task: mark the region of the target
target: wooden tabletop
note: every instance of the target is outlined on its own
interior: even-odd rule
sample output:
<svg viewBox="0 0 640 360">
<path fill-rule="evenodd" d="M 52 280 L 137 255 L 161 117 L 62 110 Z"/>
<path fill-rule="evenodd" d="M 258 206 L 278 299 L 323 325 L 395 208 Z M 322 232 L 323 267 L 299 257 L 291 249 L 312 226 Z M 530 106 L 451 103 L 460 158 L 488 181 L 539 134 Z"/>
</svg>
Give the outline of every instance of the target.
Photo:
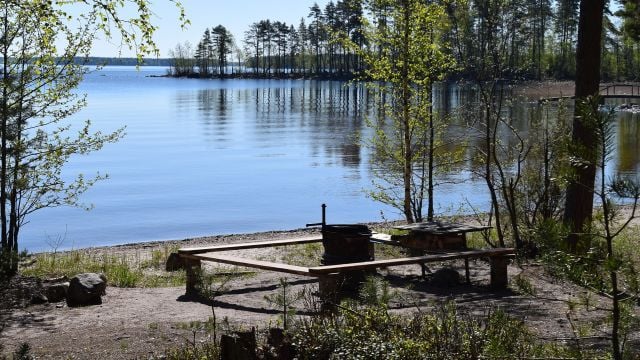
<svg viewBox="0 0 640 360">
<path fill-rule="evenodd" d="M 437 235 L 454 234 L 472 232 L 487 230 L 493 228 L 489 226 L 477 226 L 457 223 L 449 222 L 434 221 L 432 222 L 425 222 L 396 226 L 393 228 L 403 230 L 408 230 L 418 232 L 422 232 Z"/>
</svg>

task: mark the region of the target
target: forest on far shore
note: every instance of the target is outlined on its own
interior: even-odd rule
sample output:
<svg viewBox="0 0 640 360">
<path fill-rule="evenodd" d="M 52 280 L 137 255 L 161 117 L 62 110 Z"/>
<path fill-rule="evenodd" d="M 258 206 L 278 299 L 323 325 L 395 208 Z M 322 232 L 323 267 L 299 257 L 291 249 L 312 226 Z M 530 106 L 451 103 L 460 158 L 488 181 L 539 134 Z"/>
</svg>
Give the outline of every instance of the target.
<svg viewBox="0 0 640 360">
<path fill-rule="evenodd" d="M 390 1 L 337 0 L 328 2 L 323 8 L 316 3 L 310 8 L 308 14 L 302 14 L 298 24 L 288 24 L 269 18 L 252 23 L 240 38 L 230 32 L 222 25 L 205 29 L 201 38 L 193 45 L 189 40 L 178 44 L 170 53 L 171 76 L 217 77 L 238 76 L 271 77 L 351 78 L 363 70 L 362 52 L 382 51 L 371 47 L 364 34 L 366 23 L 377 28 L 393 26 L 391 12 L 393 7 Z M 473 0 L 454 1 L 438 0 L 446 11 L 441 23 L 445 30 L 442 37 L 433 41 L 445 48 L 456 61 L 459 66 L 448 75 L 449 79 L 476 79 L 473 58 L 500 56 L 492 61 L 506 65 L 500 70 L 500 78 L 516 80 L 573 80 L 576 72 L 576 48 L 578 32 L 579 0 L 515 0 L 496 2 Z M 603 81 L 637 81 L 640 77 L 640 9 L 631 1 L 611 1 L 603 18 L 601 77 Z M 501 44 L 499 54 L 489 48 L 489 44 Z"/>
</svg>

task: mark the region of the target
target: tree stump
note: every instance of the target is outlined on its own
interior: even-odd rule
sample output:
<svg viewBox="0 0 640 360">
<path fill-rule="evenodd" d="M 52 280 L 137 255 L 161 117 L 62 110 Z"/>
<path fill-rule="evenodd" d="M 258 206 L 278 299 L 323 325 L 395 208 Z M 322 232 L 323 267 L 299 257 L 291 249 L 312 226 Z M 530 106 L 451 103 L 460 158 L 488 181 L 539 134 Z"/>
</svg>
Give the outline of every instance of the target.
<svg viewBox="0 0 640 360">
<path fill-rule="evenodd" d="M 221 359 L 230 360 L 253 360 L 257 359 L 256 350 L 256 346 L 255 327 L 251 331 L 235 332 L 231 335 L 222 335 L 220 341 L 220 353 Z"/>
<path fill-rule="evenodd" d="M 275 356 L 271 355 L 271 359 L 282 360 L 287 360 L 292 359 L 294 353 L 291 341 L 283 329 L 279 328 L 270 328 L 268 337 L 267 342 L 269 347 L 273 352 Z"/>
</svg>

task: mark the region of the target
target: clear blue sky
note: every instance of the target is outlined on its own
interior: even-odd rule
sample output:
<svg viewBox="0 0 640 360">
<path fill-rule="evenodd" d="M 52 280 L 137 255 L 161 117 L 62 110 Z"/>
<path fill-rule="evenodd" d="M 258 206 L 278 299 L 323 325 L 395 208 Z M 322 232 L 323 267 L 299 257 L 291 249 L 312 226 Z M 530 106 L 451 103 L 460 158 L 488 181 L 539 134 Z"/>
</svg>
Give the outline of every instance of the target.
<svg viewBox="0 0 640 360">
<path fill-rule="evenodd" d="M 155 40 L 160 50 L 160 57 L 168 57 L 168 53 L 178 42 L 189 41 L 194 45 L 199 41 L 205 29 L 221 24 L 231 31 L 239 46 L 250 24 L 263 19 L 277 20 L 298 26 L 301 16 L 308 22 L 307 16 L 310 8 L 316 2 L 323 8 L 330 0 L 233 0 L 229 1 L 213 0 L 181 0 L 191 24 L 185 31 L 181 30 L 178 19 L 178 13 L 174 5 L 167 0 L 151 0 L 151 7 L 156 16 L 152 20 L 159 28 L 156 33 Z M 105 41 L 97 41 L 94 45 L 92 56 L 117 56 L 119 39 L 113 39 L 109 42 Z M 122 49 L 122 57 L 129 57 L 135 55 L 126 49 Z"/>
</svg>

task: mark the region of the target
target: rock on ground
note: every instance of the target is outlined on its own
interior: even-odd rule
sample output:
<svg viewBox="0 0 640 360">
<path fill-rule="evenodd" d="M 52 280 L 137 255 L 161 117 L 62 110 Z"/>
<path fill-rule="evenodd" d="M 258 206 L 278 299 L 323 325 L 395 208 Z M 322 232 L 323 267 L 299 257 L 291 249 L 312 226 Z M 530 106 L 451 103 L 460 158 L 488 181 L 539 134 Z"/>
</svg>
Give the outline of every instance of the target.
<svg viewBox="0 0 640 360">
<path fill-rule="evenodd" d="M 97 305 L 102 303 L 102 295 L 106 294 L 107 279 L 103 274 L 89 273 L 83 273 L 75 276 L 70 280 L 67 295 L 67 304 L 70 306 L 76 306 Z"/>
</svg>

